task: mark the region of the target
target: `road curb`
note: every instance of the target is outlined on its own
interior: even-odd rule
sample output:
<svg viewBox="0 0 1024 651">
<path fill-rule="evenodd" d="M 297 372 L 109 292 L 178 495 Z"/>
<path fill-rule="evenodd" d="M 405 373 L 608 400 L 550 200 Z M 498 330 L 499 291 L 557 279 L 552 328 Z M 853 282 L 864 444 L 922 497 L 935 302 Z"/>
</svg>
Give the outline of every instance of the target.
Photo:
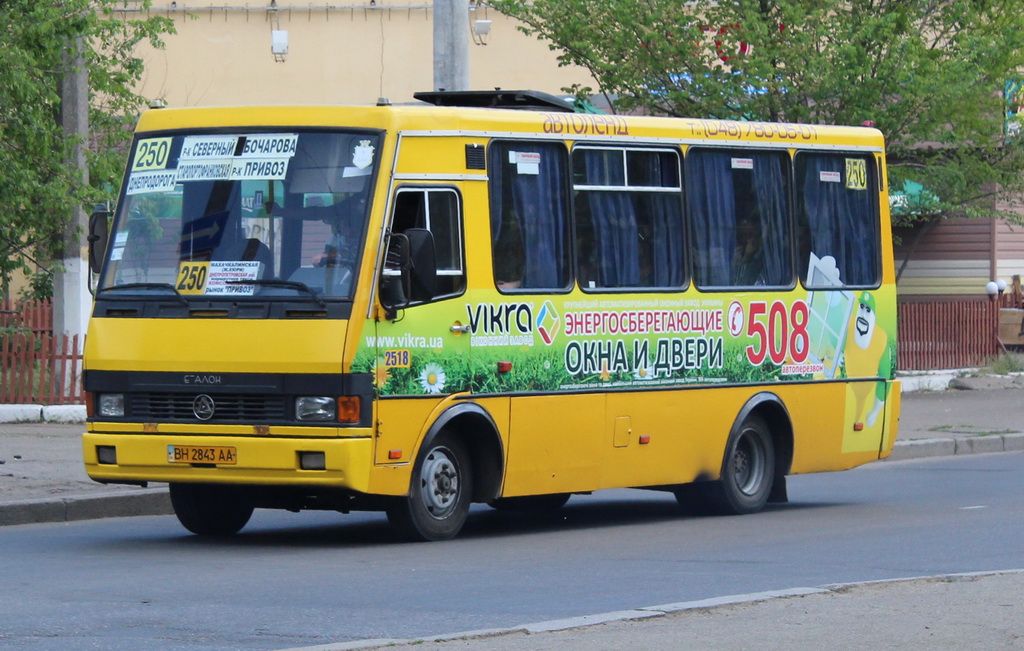
<svg viewBox="0 0 1024 651">
<path fill-rule="evenodd" d="M 505 628 L 468 631 L 416 638 L 387 638 L 369 639 L 288 649 L 283 651 L 355 651 L 393 647 L 419 646 L 427 643 L 448 642 L 520 634 L 526 635 L 583 628 L 599 624 L 655 618 L 691 610 L 701 610 L 723 606 L 751 604 L 781 598 L 791 598 L 848 591 L 857 587 L 921 581 L 947 581 L 972 580 L 985 577 L 1024 573 L 1022 569 L 1005 570 L 907 577 L 857 582 L 831 584 L 814 587 L 801 587 L 699 600 L 582 616 L 571 618 L 526 624 Z"/>
<path fill-rule="evenodd" d="M 134 491 L 126 491 L 70 496 L 54 499 L 47 498 L 0 503 L 0 526 L 40 523 L 66 522 L 106 518 L 148 515 L 165 515 L 173 512 L 167 488 L 151 488 Z"/>
<path fill-rule="evenodd" d="M 68 424 L 79 423 L 85 423 L 87 418 L 85 405 L 53 405 L 31 404 L 5 404 L 0 406 L 0 423 L 29 423 L 48 422 Z"/>
<path fill-rule="evenodd" d="M 1024 447 L 1024 433 L 1010 433 L 998 435 L 981 435 L 965 437 L 956 437 L 899 441 L 894 444 L 892 453 L 886 460 L 893 461 L 917 459 L 940 456 L 1023 451 Z"/>
</svg>

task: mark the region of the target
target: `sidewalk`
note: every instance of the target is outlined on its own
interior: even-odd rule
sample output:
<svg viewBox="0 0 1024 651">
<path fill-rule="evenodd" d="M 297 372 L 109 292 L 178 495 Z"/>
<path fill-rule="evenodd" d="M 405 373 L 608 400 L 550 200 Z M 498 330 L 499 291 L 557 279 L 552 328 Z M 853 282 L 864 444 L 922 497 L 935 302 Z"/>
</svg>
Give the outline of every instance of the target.
<svg viewBox="0 0 1024 651">
<path fill-rule="evenodd" d="M 1024 618 L 1018 617 L 1024 606 L 1024 569 L 1002 572 L 965 574 L 812 587 L 656 606 L 555 621 L 533 623 L 505 629 L 460 632 L 419 639 L 380 639 L 316 646 L 294 651 L 345 651 L 375 649 L 417 649 L 433 651 L 471 650 L 476 651 L 540 651 L 645 649 L 649 650 L 704 649 L 727 650 L 824 648 L 835 649 L 978 649 L 1019 648 L 1024 634 Z"/>
<path fill-rule="evenodd" d="M 19 423 L 0 423 L 0 525 L 71 521 L 100 518 L 172 513 L 166 488 L 142 488 L 131 486 L 100 484 L 89 479 L 85 472 L 82 458 L 81 437 L 84 430 L 84 424 L 25 422 Z"/>
</svg>

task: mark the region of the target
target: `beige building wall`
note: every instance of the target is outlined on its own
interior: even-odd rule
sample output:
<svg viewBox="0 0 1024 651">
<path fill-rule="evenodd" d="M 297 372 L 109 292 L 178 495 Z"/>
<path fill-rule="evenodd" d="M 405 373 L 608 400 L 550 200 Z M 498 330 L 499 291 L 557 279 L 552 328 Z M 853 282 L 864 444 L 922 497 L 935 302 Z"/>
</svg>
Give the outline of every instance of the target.
<svg viewBox="0 0 1024 651">
<path fill-rule="evenodd" d="M 992 219 L 979 219 L 956 218 L 942 221 L 929 230 L 918 244 L 897 285 L 898 294 L 902 300 L 929 300 L 935 298 L 973 300 L 986 300 L 985 286 L 993 277 L 993 243 L 994 227 Z M 895 261 L 898 270 L 905 260 L 915 233 L 902 228 L 898 233 L 903 243 L 895 248 Z"/>
<path fill-rule="evenodd" d="M 1002 221 L 997 224 L 996 239 L 996 249 L 997 269 L 996 278 L 1006 281 L 1008 285 L 1012 284 L 1014 275 L 1024 278 L 1024 206 L 1019 202 L 1014 203 L 1001 203 L 1000 209 L 1014 212 L 1021 216 L 1021 222 L 1013 223 Z"/>
<path fill-rule="evenodd" d="M 413 92 L 433 90 L 433 13 L 430 1 L 351 0 L 343 5 L 336 2 L 276 0 L 276 11 L 266 2 L 231 0 L 213 3 L 155 0 L 149 13 L 173 18 L 178 34 L 166 36 L 163 51 L 142 45 L 139 51 L 147 66 L 140 94 L 150 99 L 163 99 L 170 106 L 230 105 L 249 104 L 372 104 L 382 96 L 394 103 L 411 102 Z M 543 43 L 518 31 L 515 22 L 483 4 L 467 11 L 465 37 L 469 42 L 469 69 L 471 89 L 534 89 L 557 94 L 574 83 L 595 85 L 587 71 L 577 67 L 559 67 L 555 54 Z M 287 31 L 289 52 L 278 62 L 271 52 L 271 30 Z M 473 44 L 471 28 L 476 19 L 492 21 L 485 45 Z M 124 16 L 139 15 L 138 4 L 128 0 Z"/>
</svg>

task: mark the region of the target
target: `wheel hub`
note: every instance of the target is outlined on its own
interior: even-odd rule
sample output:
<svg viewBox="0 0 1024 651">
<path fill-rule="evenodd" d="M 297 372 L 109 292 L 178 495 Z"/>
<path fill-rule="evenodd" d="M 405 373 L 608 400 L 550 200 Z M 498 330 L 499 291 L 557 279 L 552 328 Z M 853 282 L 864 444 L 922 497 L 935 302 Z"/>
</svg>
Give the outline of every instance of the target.
<svg viewBox="0 0 1024 651">
<path fill-rule="evenodd" d="M 426 509 L 434 518 L 444 518 L 457 502 L 460 488 L 458 468 L 446 450 L 438 449 L 431 452 L 425 459 L 420 475 L 420 490 Z"/>
<path fill-rule="evenodd" d="M 767 461 L 767 453 L 756 433 L 745 432 L 738 442 L 732 459 L 735 481 L 738 488 L 746 495 L 753 495 L 758 491 L 763 483 Z"/>
</svg>

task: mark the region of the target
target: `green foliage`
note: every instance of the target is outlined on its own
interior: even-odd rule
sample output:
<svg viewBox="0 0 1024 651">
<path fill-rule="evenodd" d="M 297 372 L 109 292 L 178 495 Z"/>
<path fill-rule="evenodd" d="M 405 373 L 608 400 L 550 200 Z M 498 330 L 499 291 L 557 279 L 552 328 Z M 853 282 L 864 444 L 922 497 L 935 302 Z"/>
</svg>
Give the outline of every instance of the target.
<svg viewBox="0 0 1024 651">
<path fill-rule="evenodd" d="M 523 31 L 549 43 L 563 65 L 579 65 L 590 71 L 599 86 L 595 91 L 609 95 L 618 110 L 688 117 L 857 125 L 870 120 L 887 136 L 891 188 L 898 190 L 907 179 L 919 183 L 935 196 L 926 211 L 910 210 L 896 216 L 902 223 L 957 215 L 1020 218 L 996 204 L 1023 191 L 1024 145 L 1019 138 L 1005 138 L 1003 87 L 1024 68 L 1024 14 L 1015 0 L 850 0 L 838 3 L 819 0 L 692 0 L 492 0 L 499 10 L 523 22 Z M 596 89 L 577 85 L 566 90 L 583 96 Z"/>
<path fill-rule="evenodd" d="M 29 285 L 21 290 L 19 298 L 23 301 L 32 301 L 53 297 L 53 274 L 52 270 L 40 270 L 29 276 Z"/>
<path fill-rule="evenodd" d="M 23 324 L 19 323 L 11 323 L 6 325 L 0 325 L 0 338 L 9 337 L 7 338 L 12 338 L 17 335 L 22 335 L 26 336 L 31 334 L 31 330 Z"/>
<path fill-rule="evenodd" d="M 120 3 L 115 0 L 5 0 L 0 3 L 0 106 L 5 107 L 0 122 L 0 192 L 3 202 L 0 220 L 0 286 L 16 268 L 30 273 L 33 261 L 45 266 L 61 258 L 62 232 L 74 205 L 89 205 L 116 192 L 123 169 L 131 125 L 144 99 L 133 92 L 143 73 L 143 61 L 134 55 L 134 47 L 143 40 L 160 47 L 160 35 L 173 31 L 172 23 L 167 18 L 142 16 L 141 20 L 129 20 L 113 11 Z M 60 87 L 68 47 L 79 38 L 88 44 L 84 53 L 91 91 L 89 116 L 90 132 L 87 154 L 90 183 L 85 183 L 70 158 L 74 143 L 62 130 Z"/>
<path fill-rule="evenodd" d="M 986 371 L 988 374 L 1005 375 L 1012 373 L 1018 373 L 1024 371 L 1024 355 L 1013 353 L 1005 353 L 993 359 L 987 364 Z"/>
</svg>

